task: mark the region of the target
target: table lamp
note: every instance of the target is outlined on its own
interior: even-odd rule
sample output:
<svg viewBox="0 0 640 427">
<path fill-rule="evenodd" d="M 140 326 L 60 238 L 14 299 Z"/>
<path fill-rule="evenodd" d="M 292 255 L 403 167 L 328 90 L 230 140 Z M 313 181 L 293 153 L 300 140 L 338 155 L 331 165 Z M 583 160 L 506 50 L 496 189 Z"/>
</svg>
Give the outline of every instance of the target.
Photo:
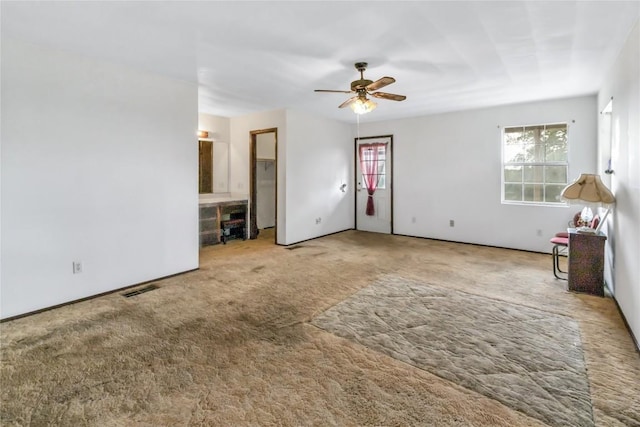
<svg viewBox="0 0 640 427">
<path fill-rule="evenodd" d="M 564 188 L 561 193 L 561 198 L 570 202 L 577 201 L 583 202 L 590 205 L 595 206 L 605 207 L 606 211 L 598 225 L 595 231 L 588 230 L 597 233 L 604 223 L 610 210 L 610 206 L 615 203 L 615 198 L 609 189 L 603 184 L 599 175 L 593 174 L 582 174 L 575 181 Z M 580 228 L 579 231 L 587 231 Z"/>
</svg>

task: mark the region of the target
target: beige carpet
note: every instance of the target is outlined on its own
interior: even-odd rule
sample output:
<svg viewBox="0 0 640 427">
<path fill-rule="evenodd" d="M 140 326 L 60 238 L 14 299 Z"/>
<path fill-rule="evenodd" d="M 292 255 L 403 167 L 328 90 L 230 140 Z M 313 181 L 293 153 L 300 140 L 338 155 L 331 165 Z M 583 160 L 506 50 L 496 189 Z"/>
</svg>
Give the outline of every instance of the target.
<svg viewBox="0 0 640 427">
<path fill-rule="evenodd" d="M 578 325 L 573 319 L 544 311 L 390 275 L 382 278 L 312 320 L 314 325 L 359 343 L 482 394 L 553 426 L 593 426 L 593 420 L 588 383 Z"/>
<path fill-rule="evenodd" d="M 314 326 L 311 322 L 336 305 L 390 275 L 445 290 L 545 312 L 552 318 L 566 318 L 579 329 L 595 426 L 640 426 L 640 359 L 611 299 L 568 293 L 563 282 L 553 279 L 550 255 L 350 231 L 295 245 L 296 249 L 276 246 L 265 232 L 258 241 L 238 241 L 201 250 L 201 270 L 156 282 L 158 289 L 126 299 L 117 293 L 1 324 L 0 425 L 110 426 L 137 425 L 159 426 L 188 425 L 252 426 L 273 425 L 300 426 L 381 426 L 525 426 L 548 425 L 543 420 L 420 367 Z M 561 389 L 572 392 L 559 374 Z"/>
</svg>

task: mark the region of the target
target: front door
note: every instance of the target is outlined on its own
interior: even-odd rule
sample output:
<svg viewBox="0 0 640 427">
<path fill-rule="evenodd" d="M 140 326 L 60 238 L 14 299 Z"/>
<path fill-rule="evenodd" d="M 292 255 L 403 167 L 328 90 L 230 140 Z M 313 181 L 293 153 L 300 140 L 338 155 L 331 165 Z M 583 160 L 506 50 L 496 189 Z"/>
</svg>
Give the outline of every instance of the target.
<svg viewBox="0 0 640 427">
<path fill-rule="evenodd" d="M 356 230 L 391 234 L 392 228 L 392 136 L 383 136 L 381 137 L 367 137 L 356 139 L 356 180 Z"/>
</svg>

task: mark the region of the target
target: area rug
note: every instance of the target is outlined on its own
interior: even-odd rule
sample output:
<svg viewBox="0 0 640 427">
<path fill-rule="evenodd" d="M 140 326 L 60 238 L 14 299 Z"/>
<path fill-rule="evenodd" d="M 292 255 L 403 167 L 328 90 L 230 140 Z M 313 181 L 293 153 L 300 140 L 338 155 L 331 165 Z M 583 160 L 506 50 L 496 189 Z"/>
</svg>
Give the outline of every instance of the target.
<svg viewBox="0 0 640 427">
<path fill-rule="evenodd" d="M 496 400 L 510 407 L 553 426 L 594 426 L 589 389 L 578 325 L 569 317 L 502 301 L 395 276 L 386 276 L 314 318 L 311 323 L 320 328 L 427 371 Z"/>
</svg>

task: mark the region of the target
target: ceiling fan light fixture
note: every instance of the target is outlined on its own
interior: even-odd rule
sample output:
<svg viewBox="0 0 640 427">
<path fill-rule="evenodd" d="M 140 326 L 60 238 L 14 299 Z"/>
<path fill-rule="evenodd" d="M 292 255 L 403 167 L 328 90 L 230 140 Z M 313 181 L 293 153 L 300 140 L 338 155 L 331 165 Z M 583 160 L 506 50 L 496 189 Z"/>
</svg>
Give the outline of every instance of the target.
<svg viewBox="0 0 640 427">
<path fill-rule="evenodd" d="M 338 108 L 344 108 L 348 106 L 358 115 L 366 114 L 372 111 L 377 107 L 376 103 L 367 98 L 367 94 L 376 98 L 397 101 L 404 101 L 407 96 L 377 91 L 397 81 L 392 77 L 386 76 L 381 78 L 376 81 L 365 79 L 363 74 L 368 64 L 365 62 L 359 62 L 354 65 L 360 73 L 360 79 L 351 82 L 351 87 L 349 91 L 339 90 L 328 90 L 316 89 L 315 92 L 351 93 L 355 95 L 348 99 L 338 106 Z"/>
<path fill-rule="evenodd" d="M 359 98 L 354 102 L 351 103 L 350 106 L 355 113 L 360 115 L 368 113 L 372 111 L 377 107 L 377 103 L 376 103 L 369 99 L 365 98 Z"/>
</svg>

